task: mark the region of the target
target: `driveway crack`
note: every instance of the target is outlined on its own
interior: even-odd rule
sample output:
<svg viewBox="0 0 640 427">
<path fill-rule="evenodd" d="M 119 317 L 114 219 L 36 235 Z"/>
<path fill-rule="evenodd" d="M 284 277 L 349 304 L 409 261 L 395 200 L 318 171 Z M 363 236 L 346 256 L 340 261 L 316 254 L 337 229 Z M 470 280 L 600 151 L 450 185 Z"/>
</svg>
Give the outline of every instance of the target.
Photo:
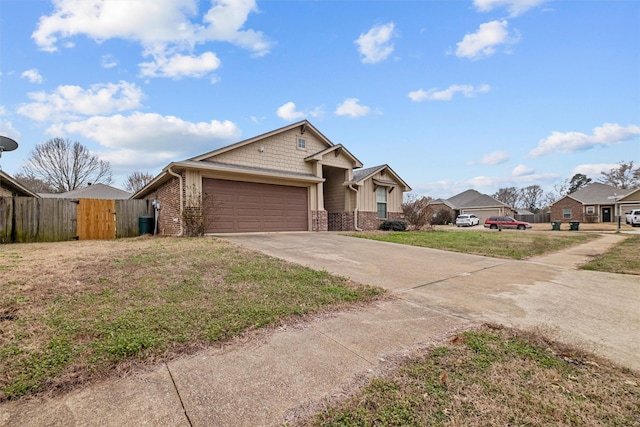
<svg viewBox="0 0 640 427">
<path fill-rule="evenodd" d="M 174 378 L 167 363 L 165 363 L 168 372 L 179 400 L 184 413 L 186 419 L 190 427 L 194 427 L 190 419 L 186 409 L 178 388 Z"/>
<path fill-rule="evenodd" d="M 329 335 L 318 329 L 314 328 L 315 332 L 316 331 L 325 337 L 334 342 L 352 354 L 370 364 L 370 365 L 374 365 L 374 363 L 358 353 L 354 351 L 340 342 Z"/>
<path fill-rule="evenodd" d="M 422 284 L 400 291 L 399 293 L 406 293 L 416 289 L 418 289 L 435 284 L 447 281 L 454 278 L 471 275 L 479 272 L 484 271 L 498 267 L 507 263 L 505 262 L 497 264 L 480 268 L 476 270 L 466 272 L 452 276 L 447 277 Z"/>
</svg>

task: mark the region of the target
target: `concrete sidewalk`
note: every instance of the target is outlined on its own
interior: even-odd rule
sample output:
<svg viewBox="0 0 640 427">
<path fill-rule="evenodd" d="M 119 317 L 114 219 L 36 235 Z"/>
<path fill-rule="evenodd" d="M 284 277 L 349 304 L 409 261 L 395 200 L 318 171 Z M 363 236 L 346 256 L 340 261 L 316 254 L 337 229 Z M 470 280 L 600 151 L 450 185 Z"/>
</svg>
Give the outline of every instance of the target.
<svg viewBox="0 0 640 427">
<path fill-rule="evenodd" d="M 578 257 L 558 255 L 524 262 L 511 261 L 404 246 L 351 238 L 329 233 L 298 233 L 290 234 L 229 236 L 233 242 L 285 259 L 390 289 L 397 298 L 380 302 L 366 308 L 318 318 L 267 333 L 252 335 L 254 339 L 233 344 L 227 348 L 214 348 L 137 375 L 93 385 L 57 398 L 4 403 L 0 407 L 0 425 L 58 426 L 248 426 L 281 425 L 295 409 L 319 403 L 324 397 L 338 395 L 353 381 L 373 373 L 391 357 L 440 339 L 454 331 L 481 321 L 495 321 L 514 326 L 542 326 L 566 341 L 577 343 L 634 369 L 640 369 L 640 341 L 636 332 L 640 329 L 640 279 L 636 277 L 577 271 L 557 263 L 559 258 L 575 263 Z M 573 249 L 568 253 L 603 251 L 617 241 L 615 236 L 590 243 L 589 248 Z"/>
</svg>

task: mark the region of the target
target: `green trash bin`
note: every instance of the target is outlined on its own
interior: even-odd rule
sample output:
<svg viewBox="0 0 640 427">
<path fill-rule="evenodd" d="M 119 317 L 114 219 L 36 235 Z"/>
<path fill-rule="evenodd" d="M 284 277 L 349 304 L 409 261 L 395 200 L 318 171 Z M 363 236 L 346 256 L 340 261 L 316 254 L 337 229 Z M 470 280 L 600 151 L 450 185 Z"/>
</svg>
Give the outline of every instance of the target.
<svg viewBox="0 0 640 427">
<path fill-rule="evenodd" d="M 579 230 L 579 226 L 580 222 L 578 221 L 570 221 L 569 226 L 570 224 L 570 230 L 573 231 L 577 231 Z"/>
<path fill-rule="evenodd" d="M 139 235 L 150 234 L 154 234 L 154 217 L 152 216 L 140 216 L 139 219 Z"/>
<path fill-rule="evenodd" d="M 554 221 L 550 224 L 552 225 L 552 230 L 556 231 L 560 231 L 561 229 L 561 221 Z"/>
</svg>

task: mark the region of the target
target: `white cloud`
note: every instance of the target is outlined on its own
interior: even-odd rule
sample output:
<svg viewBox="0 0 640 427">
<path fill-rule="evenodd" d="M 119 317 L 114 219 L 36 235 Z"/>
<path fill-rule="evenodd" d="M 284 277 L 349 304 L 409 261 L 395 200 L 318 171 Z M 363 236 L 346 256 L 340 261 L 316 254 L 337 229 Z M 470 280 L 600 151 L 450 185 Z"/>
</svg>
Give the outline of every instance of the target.
<svg viewBox="0 0 640 427">
<path fill-rule="evenodd" d="M 528 175 L 532 175 L 535 171 L 535 170 L 523 164 L 520 164 L 514 168 L 512 172 L 512 176 L 520 177 Z"/>
<path fill-rule="evenodd" d="M 108 54 L 107 54 L 102 56 L 101 61 L 102 59 L 102 67 L 108 69 L 118 66 L 118 62 L 112 55 Z"/>
<path fill-rule="evenodd" d="M 135 112 L 128 116 L 119 115 L 109 116 L 95 116 L 86 120 L 54 125 L 47 129 L 47 133 L 52 135 L 77 134 L 94 140 L 104 147 L 112 150 L 101 153 L 100 157 L 116 166 L 138 165 L 145 166 L 160 165 L 178 158 L 197 154 L 211 150 L 237 139 L 241 135 L 237 125 L 231 121 L 189 122 L 174 116 L 164 116 L 153 113 Z"/>
<path fill-rule="evenodd" d="M 358 46 L 358 50 L 362 57 L 362 62 L 372 64 L 385 60 L 393 51 L 394 47 L 390 40 L 395 34 L 394 30 L 395 26 L 393 22 L 387 24 L 374 26 L 366 33 L 362 33 L 355 42 Z"/>
<path fill-rule="evenodd" d="M 408 93 L 408 95 L 411 100 L 418 102 L 426 100 L 447 101 L 451 100 L 456 93 L 462 93 L 464 97 L 469 98 L 476 96 L 477 94 L 489 92 L 491 86 L 484 84 L 476 88 L 471 85 L 455 85 L 451 85 L 449 88 L 442 90 L 438 90 L 437 88 L 433 88 L 426 91 L 422 89 Z"/>
<path fill-rule="evenodd" d="M 53 121 L 63 119 L 75 119 L 83 115 L 107 114 L 112 112 L 129 110 L 139 107 L 143 94 L 141 89 L 133 83 L 122 81 L 118 83 L 98 84 L 93 85 L 88 89 L 84 89 L 79 86 L 71 85 L 58 86 L 52 93 L 40 92 L 32 92 L 27 95 L 35 102 L 22 105 L 17 109 L 18 113 L 37 121 Z"/>
<path fill-rule="evenodd" d="M 296 111 L 296 104 L 290 101 L 286 103 L 277 109 L 277 113 L 278 117 L 288 121 L 294 121 L 304 118 L 308 115 L 302 112 Z"/>
<path fill-rule="evenodd" d="M 335 109 L 335 114 L 339 116 L 348 116 L 354 118 L 363 116 L 368 115 L 371 111 L 370 107 L 361 105 L 359 103 L 359 99 L 355 98 L 347 98 Z"/>
<path fill-rule="evenodd" d="M 592 135 L 588 135 L 580 132 L 568 132 L 564 133 L 555 131 L 549 136 L 539 141 L 538 146 L 529 153 L 532 157 L 538 157 L 553 152 L 572 153 L 578 151 L 583 151 L 591 149 L 595 147 L 603 147 L 626 141 L 637 135 L 640 135 L 640 126 L 632 125 L 624 127 L 617 124 L 605 123 L 601 126 L 595 128 Z"/>
<path fill-rule="evenodd" d="M 608 172 L 613 168 L 619 167 L 619 164 L 615 163 L 604 163 L 600 164 L 588 164 L 580 165 L 573 169 L 572 174 L 583 174 L 591 178 L 597 178 L 601 177 L 601 172 L 605 171 Z"/>
<path fill-rule="evenodd" d="M 507 152 L 499 150 L 501 151 L 495 151 L 484 155 L 480 160 L 476 161 L 470 161 L 466 164 L 472 165 L 477 164 L 490 165 L 494 165 L 501 164 L 509 160 L 509 156 Z"/>
<path fill-rule="evenodd" d="M 221 62 L 213 52 L 206 52 L 199 56 L 176 54 L 172 56 L 168 57 L 161 55 L 156 55 L 153 61 L 140 64 L 141 71 L 141 75 L 145 77 L 169 77 L 174 79 L 178 79 L 182 77 L 201 77 L 219 68 Z"/>
<path fill-rule="evenodd" d="M 481 24 L 475 33 L 465 35 L 462 41 L 457 43 L 456 56 L 464 58 L 468 58 L 473 60 L 489 56 L 495 53 L 497 47 L 501 45 L 507 46 L 519 42 L 519 35 L 510 36 L 507 28 L 509 23 L 505 20 L 501 21 L 493 21 Z"/>
<path fill-rule="evenodd" d="M 520 15 L 537 6 L 548 1 L 549 0 L 474 0 L 474 4 L 478 11 L 483 12 L 491 11 L 497 8 L 505 7 L 509 11 L 511 18 Z"/>
<path fill-rule="evenodd" d="M 267 54 L 272 45 L 261 32 L 243 28 L 249 14 L 257 11 L 256 0 L 211 0 L 211 7 L 200 22 L 194 22 L 193 18 L 198 16 L 198 7 L 201 2 L 194 0 L 147 0 L 125 1 L 95 0 L 56 0 L 55 9 L 51 15 L 41 17 L 32 37 L 41 50 L 56 51 L 62 40 L 79 35 L 84 35 L 98 42 L 116 38 L 137 42 L 143 47 L 143 54 L 154 59 L 150 64 L 156 63 L 161 71 L 151 75 L 177 78 L 181 71 L 190 76 L 202 76 L 207 69 L 211 71 L 213 63 L 211 55 L 194 57 L 193 50 L 196 45 L 211 42 L 228 42 L 249 50 L 259 56 Z M 172 67 L 164 71 L 167 60 Z"/>
<path fill-rule="evenodd" d="M 22 78 L 26 78 L 32 83 L 39 83 L 37 84 L 43 83 L 44 79 L 43 78 L 40 74 L 38 70 L 36 68 L 24 71 L 21 75 Z"/>
<path fill-rule="evenodd" d="M 321 107 L 317 107 L 311 110 L 308 110 L 304 112 L 296 110 L 296 104 L 290 101 L 286 103 L 277 109 L 277 113 L 278 117 L 288 121 L 293 121 L 302 119 L 309 116 L 314 117 L 320 117 L 323 115 L 323 111 Z"/>
</svg>

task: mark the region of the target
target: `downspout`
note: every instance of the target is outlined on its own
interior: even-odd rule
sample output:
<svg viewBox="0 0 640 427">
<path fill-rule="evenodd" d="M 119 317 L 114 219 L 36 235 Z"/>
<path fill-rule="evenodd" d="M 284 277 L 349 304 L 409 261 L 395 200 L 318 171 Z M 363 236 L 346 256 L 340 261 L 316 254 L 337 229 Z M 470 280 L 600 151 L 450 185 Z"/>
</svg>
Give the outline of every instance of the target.
<svg viewBox="0 0 640 427">
<path fill-rule="evenodd" d="M 358 190 L 354 188 L 352 183 L 349 183 L 348 188 L 356 193 L 356 206 L 354 212 L 354 227 L 355 231 L 363 231 L 362 229 L 358 228 L 358 217 L 359 205 Z"/>
<path fill-rule="evenodd" d="M 183 215 L 183 189 L 182 176 L 176 173 L 171 170 L 171 167 L 167 167 L 167 172 L 171 175 L 179 179 L 179 184 L 180 216 L 179 220 L 180 226 L 180 231 L 177 236 L 178 237 L 182 236 L 183 234 L 183 225 L 182 221 Z"/>
</svg>

